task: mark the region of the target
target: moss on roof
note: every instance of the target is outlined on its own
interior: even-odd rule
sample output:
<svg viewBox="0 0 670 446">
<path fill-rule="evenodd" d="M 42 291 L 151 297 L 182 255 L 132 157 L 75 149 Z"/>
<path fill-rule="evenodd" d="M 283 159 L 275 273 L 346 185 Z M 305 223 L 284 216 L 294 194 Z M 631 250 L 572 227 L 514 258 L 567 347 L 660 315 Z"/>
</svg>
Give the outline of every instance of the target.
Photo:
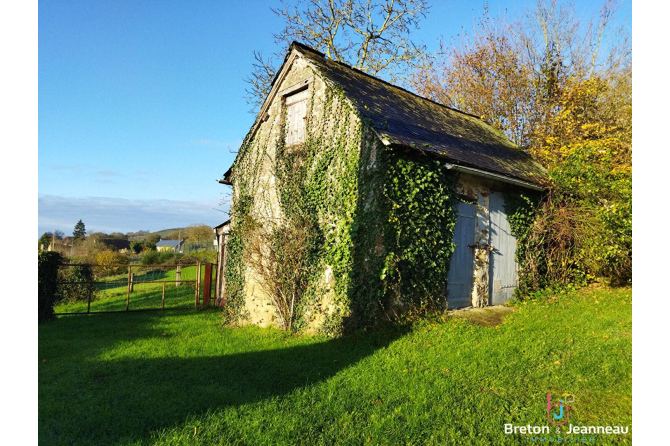
<svg viewBox="0 0 670 446">
<path fill-rule="evenodd" d="M 364 118 L 367 118 L 385 144 L 403 146 L 434 153 L 455 164 L 476 168 L 539 184 L 543 183 L 547 176 L 546 170 L 499 131 L 479 118 L 439 104 L 343 64 L 325 58 L 323 54 L 295 41 L 292 46 L 314 65 L 328 80 L 342 89 Z"/>
</svg>

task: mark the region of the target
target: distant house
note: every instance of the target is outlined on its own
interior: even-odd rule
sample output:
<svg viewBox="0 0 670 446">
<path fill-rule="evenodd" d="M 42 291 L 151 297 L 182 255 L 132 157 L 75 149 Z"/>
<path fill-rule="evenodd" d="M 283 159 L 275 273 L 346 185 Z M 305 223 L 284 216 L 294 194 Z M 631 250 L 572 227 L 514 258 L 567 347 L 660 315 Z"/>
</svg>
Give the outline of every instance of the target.
<svg viewBox="0 0 670 446">
<path fill-rule="evenodd" d="M 114 250 L 116 250 L 122 253 L 126 253 L 130 252 L 130 243 L 128 240 L 118 239 L 100 239 L 99 242 Z"/>
<path fill-rule="evenodd" d="M 183 253 L 184 245 L 184 240 L 160 240 L 156 245 L 157 251 L 169 251 Z"/>
<path fill-rule="evenodd" d="M 71 237 L 66 237 L 62 239 L 56 239 L 50 242 L 46 249 L 48 251 L 56 251 L 63 255 L 68 256 L 73 254 L 72 250 L 73 246 L 72 239 Z"/>
</svg>

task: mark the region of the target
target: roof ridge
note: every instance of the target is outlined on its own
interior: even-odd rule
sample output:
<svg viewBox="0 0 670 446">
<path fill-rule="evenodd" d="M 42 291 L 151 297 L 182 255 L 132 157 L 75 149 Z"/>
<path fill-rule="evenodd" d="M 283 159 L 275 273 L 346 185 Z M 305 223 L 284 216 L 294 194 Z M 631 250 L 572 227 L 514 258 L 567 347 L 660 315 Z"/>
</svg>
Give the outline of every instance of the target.
<svg viewBox="0 0 670 446">
<path fill-rule="evenodd" d="M 331 63 L 335 63 L 375 80 L 385 84 L 389 86 L 407 93 L 418 98 L 435 104 L 446 109 L 466 115 L 475 118 L 488 125 L 491 125 L 484 120 L 479 116 L 451 107 L 426 97 L 422 96 L 403 87 L 394 84 L 356 68 L 346 63 L 327 58 L 325 54 L 298 41 L 293 41 L 289 50 L 295 46 L 301 49 L 310 51 L 318 55 L 327 62 Z"/>
</svg>

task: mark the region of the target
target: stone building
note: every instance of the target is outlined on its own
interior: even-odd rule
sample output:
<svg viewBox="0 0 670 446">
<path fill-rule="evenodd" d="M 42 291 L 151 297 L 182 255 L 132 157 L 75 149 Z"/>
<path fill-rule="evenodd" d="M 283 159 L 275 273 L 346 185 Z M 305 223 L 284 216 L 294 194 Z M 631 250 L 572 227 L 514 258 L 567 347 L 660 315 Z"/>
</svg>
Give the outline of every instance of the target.
<svg viewBox="0 0 670 446">
<path fill-rule="evenodd" d="M 379 315 L 391 317 L 397 310 L 426 304 L 425 296 L 431 295 L 431 303 L 454 308 L 503 304 L 511 298 L 517 283 L 516 240 L 506 215 L 506 196 L 517 194 L 540 194 L 547 171 L 498 131 L 479 118 L 439 104 L 328 58 L 312 49 L 294 41 L 268 95 L 233 164 L 219 182 L 233 186 L 229 244 L 233 242 L 243 214 L 262 224 L 281 220 L 295 211 L 294 201 L 302 204 L 305 215 L 312 216 L 320 241 L 308 287 L 310 291 L 300 311 L 305 326 L 315 330 L 336 331 L 348 321 L 369 322 Z M 219 251 L 226 258 L 226 281 L 226 295 L 220 296 L 224 306 L 236 301 L 240 321 L 262 325 L 277 324 L 276 312 L 254 271 L 243 261 L 243 239 L 238 240 L 236 259 L 228 245 Z M 439 190 L 450 194 L 446 209 L 434 209 L 429 203 L 440 203 Z M 298 189 L 290 189 L 291 182 L 300 182 Z M 434 220 L 435 227 L 425 226 Z"/>
</svg>

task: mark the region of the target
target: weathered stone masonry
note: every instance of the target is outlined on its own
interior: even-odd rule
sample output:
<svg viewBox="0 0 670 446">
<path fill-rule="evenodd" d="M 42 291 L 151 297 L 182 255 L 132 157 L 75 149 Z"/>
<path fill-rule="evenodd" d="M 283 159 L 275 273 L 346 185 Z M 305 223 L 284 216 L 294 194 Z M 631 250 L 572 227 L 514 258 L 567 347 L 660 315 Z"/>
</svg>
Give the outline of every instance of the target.
<svg viewBox="0 0 670 446">
<path fill-rule="evenodd" d="M 224 184 L 234 184 L 232 202 L 240 199 L 240 190 L 254 197 L 251 213 L 258 222 L 282 218 L 282 207 L 274 170 L 279 143 L 283 148 L 286 125 L 286 96 L 307 89 L 309 100 L 306 122 L 310 133 L 327 141 L 344 136 L 347 151 L 328 163 L 328 175 L 334 180 L 333 187 L 348 187 L 356 204 L 337 215 L 319 207 L 319 224 L 335 244 L 353 235 L 355 221 L 360 221 L 362 215 L 378 215 L 367 222 L 369 229 L 357 246 L 369 239 L 371 244 L 370 251 L 357 254 L 363 260 L 362 269 L 375 259 L 383 259 L 387 251 L 381 229 L 386 216 L 379 213 L 380 185 L 371 182 L 379 172 L 381 152 L 400 148 L 459 168 L 457 192 L 466 202 L 474 204 L 474 236 L 472 240 L 472 286 L 464 285 L 463 290 L 471 289 L 471 304 L 478 307 L 491 304 L 494 253 L 491 246 L 493 222 L 501 222 L 500 194 L 511 190 L 509 184 L 522 187 L 535 187 L 547 172 L 501 134 L 478 118 L 432 102 L 343 65 L 328 60 L 321 54 L 294 42 L 275 80 L 272 91 L 249 134 Z M 336 319 L 349 316 L 351 290 L 348 277 L 357 272 L 342 270 L 342 264 L 326 261 L 319 265 L 321 275 L 314 293 L 319 298 L 303 310 L 308 330 L 316 330 Z M 275 309 L 259 285 L 257 273 L 245 266 L 243 317 L 239 322 L 264 326 L 277 324 Z M 358 168 L 354 175 L 342 176 L 346 163 L 354 160 Z M 370 280 L 380 280 L 379 274 L 373 272 Z M 236 226 L 234 217 L 230 228 Z M 313 162 L 319 163 L 318 154 Z M 496 199 L 492 205 L 492 193 Z"/>
</svg>

